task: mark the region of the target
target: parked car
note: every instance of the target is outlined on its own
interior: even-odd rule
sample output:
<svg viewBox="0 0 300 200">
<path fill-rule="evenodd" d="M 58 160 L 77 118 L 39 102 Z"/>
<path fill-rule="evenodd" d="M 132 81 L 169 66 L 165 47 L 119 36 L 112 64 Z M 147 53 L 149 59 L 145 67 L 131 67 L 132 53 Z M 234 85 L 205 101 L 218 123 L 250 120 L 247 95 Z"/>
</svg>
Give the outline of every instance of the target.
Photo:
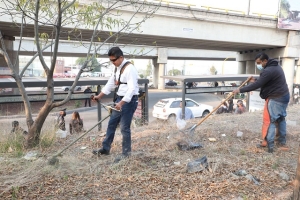
<svg viewBox="0 0 300 200">
<path fill-rule="evenodd" d="M 71 78 L 76 77 L 76 74 L 75 73 L 67 72 L 68 73 L 64 73 L 64 77 L 67 78 Z"/>
<path fill-rule="evenodd" d="M 102 72 L 93 72 L 91 76 L 94 77 L 102 77 L 102 75 L 103 77 Z"/>
<path fill-rule="evenodd" d="M 175 81 L 171 80 L 170 80 L 164 85 L 169 86 L 177 86 L 177 83 Z"/>
<path fill-rule="evenodd" d="M 154 106 L 152 114 L 155 118 L 166 120 L 173 118 L 174 119 L 179 108 L 180 109 L 181 109 L 179 105 L 182 99 L 183 98 L 165 98 L 167 99 L 162 99 L 157 102 Z M 208 114 L 213 110 L 213 107 L 205 104 L 201 104 L 189 98 L 186 98 L 186 107 L 188 107 L 193 113 L 194 117 L 204 117 Z"/>
<path fill-rule="evenodd" d="M 63 86 L 61 89 L 64 91 L 69 91 L 71 87 L 72 86 Z M 81 89 L 81 86 L 76 86 L 74 90 L 75 91 L 81 91 L 82 87 Z"/>
<path fill-rule="evenodd" d="M 63 77 L 63 74 L 61 73 L 53 73 L 53 78 L 59 78 Z"/>
<path fill-rule="evenodd" d="M 153 82 L 149 82 L 148 86 L 149 88 L 153 88 L 154 86 Z"/>
<path fill-rule="evenodd" d="M 92 73 L 90 72 L 83 72 L 81 75 L 81 77 L 92 77 Z"/>
</svg>

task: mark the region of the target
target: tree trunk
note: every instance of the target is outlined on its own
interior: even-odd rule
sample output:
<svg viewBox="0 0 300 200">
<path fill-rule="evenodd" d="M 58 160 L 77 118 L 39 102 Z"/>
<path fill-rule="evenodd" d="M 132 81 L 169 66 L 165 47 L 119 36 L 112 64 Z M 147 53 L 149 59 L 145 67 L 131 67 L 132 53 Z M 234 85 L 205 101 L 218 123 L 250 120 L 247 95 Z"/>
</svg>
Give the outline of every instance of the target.
<svg viewBox="0 0 300 200">
<path fill-rule="evenodd" d="M 40 138 L 40 134 L 44 123 L 48 115 L 52 109 L 51 104 L 50 105 L 46 103 L 42 108 L 38 114 L 33 124 L 29 127 L 28 128 L 28 134 L 25 138 L 25 147 L 27 148 L 31 148 L 39 144 Z"/>
<path fill-rule="evenodd" d="M 299 145 L 298 154 L 298 162 L 297 166 L 296 177 L 294 181 L 294 185 L 293 198 L 291 199 L 295 200 L 299 200 L 300 198 L 300 147 Z"/>
</svg>

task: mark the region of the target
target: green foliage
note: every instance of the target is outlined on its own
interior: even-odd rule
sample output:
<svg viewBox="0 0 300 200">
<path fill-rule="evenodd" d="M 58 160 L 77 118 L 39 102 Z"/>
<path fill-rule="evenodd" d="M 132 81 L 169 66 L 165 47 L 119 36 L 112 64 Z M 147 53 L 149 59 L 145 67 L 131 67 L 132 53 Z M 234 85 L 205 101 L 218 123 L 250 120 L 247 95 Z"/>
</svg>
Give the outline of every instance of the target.
<svg viewBox="0 0 300 200">
<path fill-rule="evenodd" d="M 275 160 L 272 166 L 272 169 L 276 170 L 279 166 L 279 160 L 277 160 L 279 159 Z"/>
<path fill-rule="evenodd" d="M 75 106 L 77 108 L 81 107 L 82 103 L 81 100 L 76 100 L 75 103 L 74 107 Z"/>
<path fill-rule="evenodd" d="M 23 152 L 25 149 L 23 144 L 24 140 L 23 135 L 19 134 L 15 134 L 11 133 L 7 138 L 2 138 L 2 141 L 0 141 L 0 152 L 3 153 L 10 153 L 15 157 L 21 157 L 23 154 Z"/>
<path fill-rule="evenodd" d="M 16 187 L 12 186 L 11 191 L 12 199 L 18 199 L 19 188 L 17 185 Z"/>
<path fill-rule="evenodd" d="M 210 69 L 210 73 L 213 75 L 216 75 L 217 73 L 217 71 L 215 67 L 213 65 Z"/>
<path fill-rule="evenodd" d="M 151 75 L 152 73 L 152 67 L 151 60 L 149 60 L 147 65 L 146 72 L 145 77 L 146 75 L 146 77 Z"/>
<path fill-rule="evenodd" d="M 101 72 L 101 66 L 97 59 L 94 57 L 90 59 L 86 59 L 86 57 L 80 57 L 82 58 L 77 58 L 77 60 L 75 62 L 76 65 L 82 65 L 86 62 L 92 62 L 88 64 L 91 69 L 93 69 L 90 71 L 95 72 Z"/>
<path fill-rule="evenodd" d="M 47 133 L 49 134 L 44 134 L 42 138 L 41 136 L 40 142 L 39 144 L 41 149 L 45 149 L 51 147 L 52 145 L 55 141 L 55 134 L 53 134 Z"/>
<path fill-rule="evenodd" d="M 281 0 L 280 8 L 280 12 L 279 17 L 282 18 L 287 18 L 290 10 L 290 5 L 288 1 L 289 0 Z"/>
<path fill-rule="evenodd" d="M 181 71 L 177 69 L 171 69 L 173 70 L 169 70 L 168 73 L 169 76 L 174 76 L 181 75 Z"/>
</svg>

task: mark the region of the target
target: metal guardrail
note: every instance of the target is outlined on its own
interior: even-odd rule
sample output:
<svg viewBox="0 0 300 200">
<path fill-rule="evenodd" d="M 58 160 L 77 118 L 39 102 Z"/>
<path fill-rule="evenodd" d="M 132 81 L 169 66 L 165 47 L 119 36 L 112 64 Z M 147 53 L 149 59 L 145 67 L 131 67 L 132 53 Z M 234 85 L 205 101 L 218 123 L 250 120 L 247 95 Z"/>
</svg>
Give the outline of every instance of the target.
<svg viewBox="0 0 300 200">
<path fill-rule="evenodd" d="M 245 12 L 243 11 L 230 9 L 222 8 L 207 6 L 200 6 L 207 9 L 208 10 L 213 9 L 218 10 L 222 10 L 226 12 L 226 13 L 230 12 L 234 12 L 243 13 L 241 14 L 245 15 Z"/>
<path fill-rule="evenodd" d="M 168 4 L 172 3 L 173 4 L 183 5 L 188 6 L 195 6 L 197 5 L 184 3 L 179 2 L 175 2 L 167 0 L 156 0 L 154 1 L 164 2 Z"/>
<path fill-rule="evenodd" d="M 270 16 L 275 18 L 276 20 L 277 16 L 275 13 L 275 15 L 267 14 L 257 13 L 253 13 L 252 14 L 260 16 L 258 17 L 265 16 Z"/>
</svg>

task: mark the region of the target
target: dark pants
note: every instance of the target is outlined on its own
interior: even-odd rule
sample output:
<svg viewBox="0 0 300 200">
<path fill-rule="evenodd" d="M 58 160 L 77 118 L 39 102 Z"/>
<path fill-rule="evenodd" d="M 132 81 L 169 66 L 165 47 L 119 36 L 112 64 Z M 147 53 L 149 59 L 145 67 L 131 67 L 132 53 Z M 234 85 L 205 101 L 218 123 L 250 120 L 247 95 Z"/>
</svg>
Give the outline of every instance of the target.
<svg viewBox="0 0 300 200">
<path fill-rule="evenodd" d="M 268 145 L 269 149 L 274 147 L 275 133 L 276 123 L 278 124 L 278 128 L 279 136 L 278 142 L 283 145 L 286 144 L 286 122 L 285 118 L 287 114 L 286 110 L 288 105 L 290 95 L 285 95 L 285 96 L 275 99 L 267 99 L 265 103 L 264 111 L 263 116 L 262 137 L 263 141 L 262 145 L 264 146 Z"/>
<path fill-rule="evenodd" d="M 90 98 L 86 98 L 85 101 L 85 108 L 87 105 L 87 101 L 89 105 L 90 108 L 91 106 L 91 99 Z"/>
<path fill-rule="evenodd" d="M 131 151 L 131 130 L 130 128 L 133 115 L 137 107 L 138 103 L 138 98 L 135 94 L 129 103 L 126 102 L 122 107 L 122 111 L 120 112 L 113 110 L 109 120 L 108 127 L 106 132 L 106 136 L 102 144 L 104 149 L 108 151 L 110 151 L 112 142 L 113 142 L 117 126 L 120 122 L 120 126 L 122 135 L 122 151 L 123 155 L 128 155 Z M 118 97 L 117 98 L 116 103 L 120 102 L 122 98 Z"/>
</svg>

